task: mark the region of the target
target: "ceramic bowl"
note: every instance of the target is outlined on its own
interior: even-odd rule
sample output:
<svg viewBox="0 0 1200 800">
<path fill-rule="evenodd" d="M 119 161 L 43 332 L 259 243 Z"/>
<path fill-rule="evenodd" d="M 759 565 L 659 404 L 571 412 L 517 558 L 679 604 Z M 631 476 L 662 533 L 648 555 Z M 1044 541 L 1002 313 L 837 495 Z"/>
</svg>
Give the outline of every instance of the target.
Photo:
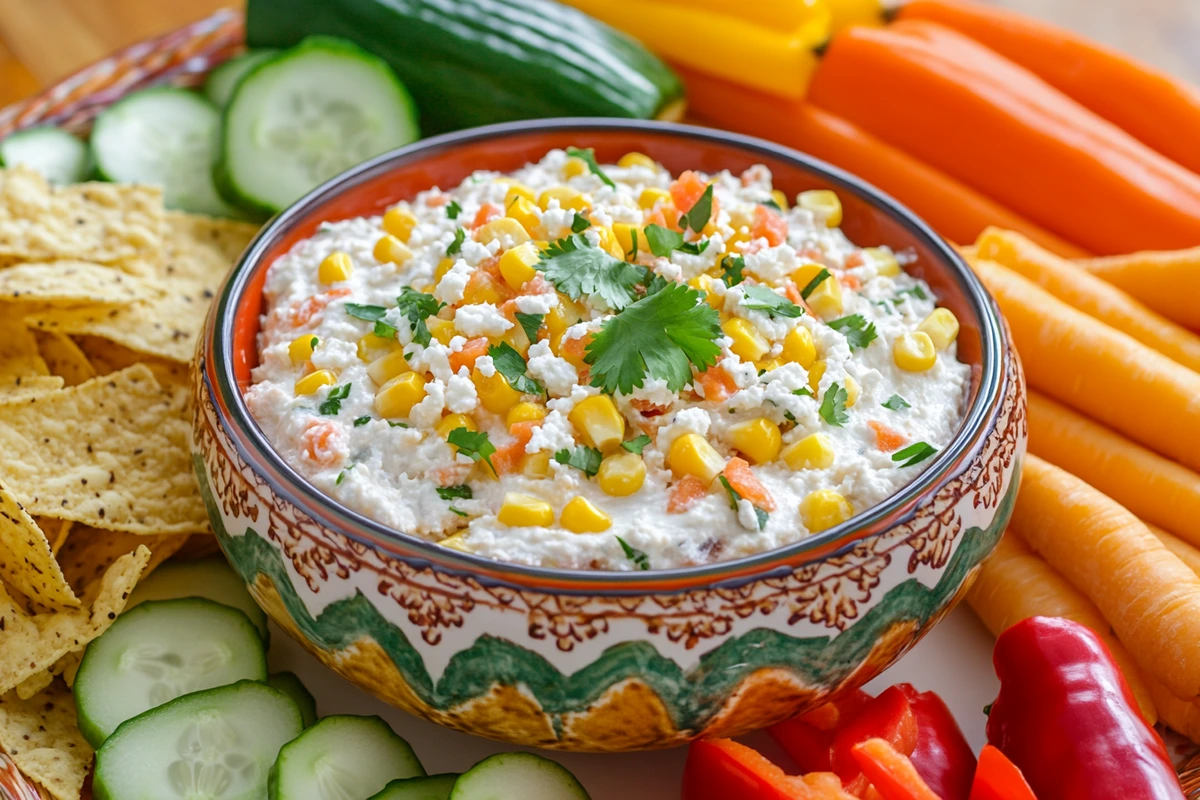
<svg viewBox="0 0 1200 800">
<path fill-rule="evenodd" d="M 1005 528 L 1014 499 L 1026 435 L 1023 377 L 995 305 L 956 253 L 910 212 L 865 183 L 801 153 L 750 138 L 681 125 L 615 120 L 554 120 L 499 125 L 428 139 L 365 163 L 312 192 L 265 227 L 229 277 L 211 312 L 195 365 L 194 463 L 212 523 L 226 555 L 270 617 L 336 672 L 389 703 L 451 728 L 515 743 L 568 750 L 613 751 L 674 746 L 701 737 L 736 735 L 780 721 L 873 678 L 906 651 L 955 605 Z M 790 546 L 743 559 L 684 569 L 618 573 L 555 570 L 502 563 L 445 548 L 363 518 L 312 487 L 273 451 L 242 400 L 254 367 L 265 274 L 272 261 L 327 220 L 382 213 L 387 206 L 431 186 L 454 187 L 477 168 L 512 171 L 555 147 L 593 147 L 602 162 L 636 149 L 672 170 L 739 171 L 765 163 L 786 195 L 814 188 L 834 188 L 844 203 L 844 231 L 856 244 L 888 246 L 915 256 L 909 270 L 926 281 L 960 320 L 959 355 L 972 366 L 968 411 L 957 435 L 922 475 L 892 498 L 839 526 Z"/>
</svg>

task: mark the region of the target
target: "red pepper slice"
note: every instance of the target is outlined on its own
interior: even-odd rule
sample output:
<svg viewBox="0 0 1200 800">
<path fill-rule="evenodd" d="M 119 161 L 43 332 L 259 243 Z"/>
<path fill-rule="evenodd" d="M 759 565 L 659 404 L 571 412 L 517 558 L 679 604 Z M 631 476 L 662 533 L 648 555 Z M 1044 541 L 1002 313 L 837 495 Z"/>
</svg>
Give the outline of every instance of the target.
<svg viewBox="0 0 1200 800">
<path fill-rule="evenodd" d="M 842 791 L 838 781 L 833 775 L 788 776 L 775 764 L 751 748 L 728 739 L 696 741 L 690 747 L 684 771 L 681 800 L 853 800 Z"/>
<path fill-rule="evenodd" d="M 918 692 L 911 684 L 898 684 L 897 688 L 908 698 L 917 726 L 917 743 L 910 756 L 912 763 L 931 790 L 945 800 L 968 800 L 976 770 L 976 758 L 952 714 L 942 699 L 934 692 Z"/>
<path fill-rule="evenodd" d="M 906 757 L 912 753 L 918 741 L 917 723 L 908 699 L 900 689 L 894 685 L 866 704 L 839 726 L 835 733 L 831 751 L 831 768 L 846 784 L 848 791 L 859 793 L 863 787 L 854 782 L 862 775 L 862 770 L 853 752 L 854 746 L 873 738 L 883 739 L 891 747 Z"/>
<path fill-rule="evenodd" d="M 831 749 L 835 730 L 841 722 L 854 714 L 873 698 L 865 692 L 856 689 L 811 711 L 770 727 L 768 732 L 792 758 L 803 773 L 814 772 L 827 772 L 831 770 Z"/>
<path fill-rule="evenodd" d="M 857 744 L 852 748 L 852 753 L 861 769 L 882 800 L 941 800 L 922 779 L 911 760 L 882 739 L 873 738 Z"/>
<path fill-rule="evenodd" d="M 984 746 L 979 757 L 978 764 L 968 800 L 1037 800 L 1031 788 L 1018 768 L 998 749 L 989 744 Z"/>
</svg>

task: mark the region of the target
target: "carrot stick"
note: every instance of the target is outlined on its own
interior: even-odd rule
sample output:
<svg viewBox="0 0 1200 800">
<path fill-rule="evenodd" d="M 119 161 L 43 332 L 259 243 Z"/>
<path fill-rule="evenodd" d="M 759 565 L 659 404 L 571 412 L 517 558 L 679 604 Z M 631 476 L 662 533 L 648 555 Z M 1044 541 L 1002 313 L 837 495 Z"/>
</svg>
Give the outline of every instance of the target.
<svg viewBox="0 0 1200 800">
<path fill-rule="evenodd" d="M 1141 141 L 1194 172 L 1200 172 L 1200 150 L 1195 146 L 1200 137 L 1200 90 L 1188 83 L 1071 31 L 1017 13 L 981 3 L 957 2 L 953 0 L 917 0 L 901 7 L 899 18 L 931 21 L 956 30 L 1021 65 L 1095 113 L 1122 128 Z"/>
<path fill-rule="evenodd" d="M 909 20 L 881 29 L 851 28 L 834 37 L 811 83 L 808 102 L 842 117 L 1080 246 L 1099 254 L 1195 246 L 1200 240 L 1200 178 L 1085 108 L 1024 69 L 962 35 L 932 23 Z"/>
<path fill-rule="evenodd" d="M 803 102 L 770 95 L 672 63 L 687 87 L 690 113 L 719 127 L 765 138 L 808 153 L 862 177 L 902 201 L 949 240 L 971 242 L 990 224 L 1018 231 L 1060 256 L 1076 258 L 1084 251 L 1037 226 L 972 189 L 884 142 L 842 119 Z"/>
<path fill-rule="evenodd" d="M 976 242 L 978 257 L 996 262 L 1030 279 L 1061 300 L 1141 342 L 1193 370 L 1200 370 L 1200 337 L 1154 312 L 1116 287 L 1043 249 L 1019 234 L 989 227 Z"/>
<path fill-rule="evenodd" d="M 1012 528 L 1035 551 L 1095 604 L 1145 673 L 1163 682 L 1175 695 L 1192 701 L 1200 692 L 1200 578 L 1178 559 L 1132 513 L 1076 477 L 1030 454 L 1025 461 L 1021 484 L 1012 519 Z"/>
<path fill-rule="evenodd" d="M 1125 676 L 1143 714 L 1152 724 L 1156 719 L 1155 708 L 1140 671 L 1121 642 L 1112 634 L 1108 623 L 1098 609 L 1029 548 L 1010 528 L 993 553 L 981 566 L 976 580 L 967 594 L 967 602 L 988 629 L 997 637 L 1010 627 L 1027 618 L 1035 616 L 1050 616 L 1066 618 L 1087 626 L 1102 639 Z"/>
<path fill-rule="evenodd" d="M 1185 250 L 1156 252 L 1146 252 L 1082 260 L 1077 263 L 1085 269 L 1140 300 L 1148 307 L 1188 328 L 1200 330 L 1200 304 L 1194 300 L 1200 293 L 1200 247 Z"/>
<path fill-rule="evenodd" d="M 997 300 L 1008 321 L 1017 350 L 1022 356 L 1028 385 L 1148 447 L 1197 471 L 1200 465 L 1200 375 L 1059 300 L 1025 278 L 992 262 L 976 259 L 972 265 Z"/>
</svg>

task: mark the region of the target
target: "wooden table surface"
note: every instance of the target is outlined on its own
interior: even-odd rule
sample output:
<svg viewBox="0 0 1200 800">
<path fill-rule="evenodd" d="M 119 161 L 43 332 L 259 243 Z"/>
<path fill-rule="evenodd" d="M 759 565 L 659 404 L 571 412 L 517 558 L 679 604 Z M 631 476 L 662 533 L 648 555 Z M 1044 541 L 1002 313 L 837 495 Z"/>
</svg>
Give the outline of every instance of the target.
<svg viewBox="0 0 1200 800">
<path fill-rule="evenodd" d="M 0 106 L 21 98 L 120 47 L 196 20 L 223 6 L 235 4 L 236 0 L 0 0 Z M 1073 28 L 1200 83 L 1200 0 L 990 0 Z"/>
</svg>

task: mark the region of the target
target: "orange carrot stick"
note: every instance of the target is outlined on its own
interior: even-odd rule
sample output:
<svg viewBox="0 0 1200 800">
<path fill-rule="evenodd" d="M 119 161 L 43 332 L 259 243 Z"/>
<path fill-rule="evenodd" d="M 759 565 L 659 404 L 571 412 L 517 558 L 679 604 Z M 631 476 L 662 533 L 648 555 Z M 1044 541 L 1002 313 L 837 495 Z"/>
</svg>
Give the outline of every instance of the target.
<svg viewBox="0 0 1200 800">
<path fill-rule="evenodd" d="M 1148 307 L 1188 328 L 1200 330 L 1200 305 L 1195 299 L 1200 293 L 1200 247 L 1185 250 L 1137 253 L 1081 260 L 1077 263 L 1088 271 L 1140 300 Z"/>
</svg>

